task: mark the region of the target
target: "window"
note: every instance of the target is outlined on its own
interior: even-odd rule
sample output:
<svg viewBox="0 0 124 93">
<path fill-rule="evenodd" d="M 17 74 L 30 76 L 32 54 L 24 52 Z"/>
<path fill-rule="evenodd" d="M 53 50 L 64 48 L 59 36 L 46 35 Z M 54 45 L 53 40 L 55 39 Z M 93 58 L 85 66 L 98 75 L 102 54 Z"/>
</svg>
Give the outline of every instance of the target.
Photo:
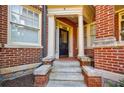
<svg viewBox="0 0 124 93">
<path fill-rule="evenodd" d="M 39 20 L 40 15 L 39 17 L 40 14 L 25 7 L 16 5 L 11 5 L 10 8 L 10 19 L 9 23 L 10 21 L 9 25 L 10 23 L 9 36 L 10 34 L 9 38 L 10 38 L 9 44 L 18 44 L 19 46 L 19 44 L 23 45 L 21 44 L 32 45 L 40 45 L 40 29 L 39 22 L 40 18 Z"/>
<path fill-rule="evenodd" d="M 86 24 L 84 27 L 84 47 L 87 48 L 92 48 L 92 46 L 96 38 L 96 32 L 95 23 L 93 22 L 94 23 Z"/>
<path fill-rule="evenodd" d="M 119 21 L 120 25 L 120 36 L 121 34 L 120 39 L 121 40 L 123 41 L 124 39 L 124 13 L 121 13 L 120 16 L 120 23 Z"/>
<path fill-rule="evenodd" d="M 96 33 L 95 24 L 91 24 L 90 26 L 90 30 L 91 40 L 91 47 L 93 45 L 94 41 L 96 38 Z"/>
</svg>

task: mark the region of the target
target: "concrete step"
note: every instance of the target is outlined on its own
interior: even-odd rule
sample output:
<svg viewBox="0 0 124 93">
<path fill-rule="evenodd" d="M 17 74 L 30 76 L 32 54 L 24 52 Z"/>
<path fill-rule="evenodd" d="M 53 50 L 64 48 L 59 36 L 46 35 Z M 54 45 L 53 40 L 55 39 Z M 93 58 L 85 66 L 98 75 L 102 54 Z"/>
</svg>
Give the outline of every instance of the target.
<svg viewBox="0 0 124 93">
<path fill-rule="evenodd" d="M 66 73 L 68 72 L 77 73 L 75 72 L 79 73 L 80 72 L 81 74 L 81 68 L 79 67 L 53 67 L 52 72 L 61 72 L 59 73 L 63 72 L 67 72 Z"/>
<path fill-rule="evenodd" d="M 54 67 L 64 67 L 62 66 L 66 67 L 68 66 L 71 67 L 78 66 L 79 68 L 80 65 L 78 61 L 71 61 L 73 62 L 65 61 L 54 61 L 53 64 Z"/>
<path fill-rule="evenodd" d="M 51 73 L 49 78 L 51 79 L 49 80 L 70 80 L 70 81 L 74 80 L 75 82 L 75 80 L 79 81 L 83 81 L 84 79 L 83 75 L 80 73 Z"/>
<path fill-rule="evenodd" d="M 50 80 L 47 85 L 47 87 L 86 87 L 85 83 L 82 81 L 60 81 Z"/>
</svg>

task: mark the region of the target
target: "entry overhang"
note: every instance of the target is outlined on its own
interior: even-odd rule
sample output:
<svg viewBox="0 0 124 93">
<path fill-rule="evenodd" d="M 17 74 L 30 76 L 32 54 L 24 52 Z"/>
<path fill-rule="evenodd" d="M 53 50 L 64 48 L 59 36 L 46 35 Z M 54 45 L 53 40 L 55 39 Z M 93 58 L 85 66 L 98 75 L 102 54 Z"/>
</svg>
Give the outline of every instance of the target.
<svg viewBox="0 0 124 93">
<path fill-rule="evenodd" d="M 82 15 L 83 7 L 79 7 L 81 8 L 60 8 L 48 9 L 48 15 Z"/>
</svg>

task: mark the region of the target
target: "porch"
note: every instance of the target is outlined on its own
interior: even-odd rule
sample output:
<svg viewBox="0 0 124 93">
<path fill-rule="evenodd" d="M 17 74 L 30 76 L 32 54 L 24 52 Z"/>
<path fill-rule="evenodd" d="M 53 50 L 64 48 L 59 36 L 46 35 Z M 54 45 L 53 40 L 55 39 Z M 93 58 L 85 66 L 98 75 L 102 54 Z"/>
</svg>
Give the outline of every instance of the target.
<svg viewBox="0 0 124 93">
<path fill-rule="evenodd" d="M 81 75 L 82 77 L 82 79 L 78 81 L 85 80 L 83 79 L 82 70 L 82 66 L 88 65 L 92 65 L 93 67 L 93 53 L 88 53 L 88 51 L 92 50 L 92 42 L 94 42 L 90 40 L 94 40 L 94 34 L 91 35 L 91 33 L 95 33 L 95 26 L 94 21 L 95 11 L 93 6 L 69 6 L 71 7 L 65 6 L 55 6 L 57 7 L 52 6 L 48 6 L 48 15 L 47 13 L 48 21 L 48 32 L 47 49 L 46 47 L 47 52 L 43 59 L 43 61 L 45 65 L 48 64 L 52 65 L 52 70 L 56 69 L 54 65 L 56 64 L 56 61 L 60 62 L 62 66 L 62 64 L 68 62 L 66 63 L 70 64 L 69 69 L 66 70 L 62 69 L 66 72 L 74 71 L 75 72 L 73 67 L 70 68 L 74 70 L 69 70 L 71 65 L 73 62 L 77 62 L 79 64 L 77 68 L 81 70 L 77 73 Z M 65 77 L 67 76 L 66 73 L 59 75 L 58 76 L 58 72 L 56 77 L 56 72 L 54 75 L 55 81 L 57 76 L 58 77 L 62 77 L 61 76 Z M 44 77 L 46 81 L 48 79 L 49 73 L 47 77 Z M 61 72 L 61 66 L 57 67 Z M 65 82 L 66 79 L 64 77 L 63 82 Z M 48 83 L 48 87 L 50 85 L 51 87 L 51 83 Z M 73 79 L 78 77 L 75 75 Z M 54 82 L 55 86 L 59 84 L 55 84 L 56 82 L 56 81 Z M 69 75 L 71 81 L 71 74 L 70 76 Z M 53 87 L 54 86 L 53 84 L 53 80 L 52 82 Z M 62 79 L 59 78 L 59 81 Z M 90 13 L 90 17 L 89 15 Z M 82 84 L 81 86 L 83 86 Z M 51 75 L 50 76 L 51 78 Z M 58 81 L 58 78 L 57 80 Z M 60 83 L 58 82 L 57 83 Z"/>
<path fill-rule="evenodd" d="M 94 29 L 95 24 L 93 23 L 94 21 L 94 17 L 95 11 L 93 6 L 69 6 L 71 7 L 63 6 L 55 6 L 57 7 L 52 6 L 48 6 L 48 15 L 47 13 L 48 19 L 48 38 L 47 42 L 48 42 L 47 46 L 46 51 L 47 52 L 43 59 L 44 62 L 52 61 L 56 59 L 58 59 L 62 57 L 73 57 L 78 58 L 82 61 L 91 61 L 91 58 L 93 58 L 93 53 L 89 53 L 87 52 L 92 51 L 92 47 L 91 41 L 93 38 L 91 40 L 91 35 L 89 34 L 90 30 L 92 32 L 94 32 L 95 28 Z M 91 14 L 89 17 L 89 13 Z M 94 24 L 91 24 L 92 23 Z"/>
</svg>

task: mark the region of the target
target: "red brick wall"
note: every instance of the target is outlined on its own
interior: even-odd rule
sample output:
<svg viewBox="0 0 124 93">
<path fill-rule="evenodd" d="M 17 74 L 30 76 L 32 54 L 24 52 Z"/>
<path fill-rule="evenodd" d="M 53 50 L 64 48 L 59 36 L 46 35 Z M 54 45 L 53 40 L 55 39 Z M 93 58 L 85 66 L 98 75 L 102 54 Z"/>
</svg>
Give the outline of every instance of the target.
<svg viewBox="0 0 124 93">
<path fill-rule="evenodd" d="M 8 19 L 7 21 L 8 14 L 7 16 L 7 10 L 8 10 L 6 5 L 0 5 L 0 43 L 5 44 L 7 43 L 7 23 Z"/>
<path fill-rule="evenodd" d="M 35 63 L 40 62 L 40 57 L 41 49 L 39 48 L 3 48 L 1 49 L 0 47 L 0 68 L 9 67 L 21 65 Z"/>
<path fill-rule="evenodd" d="M 9 67 L 21 65 L 35 63 L 40 62 L 40 60 L 41 48 L 6 48 L 2 47 L 4 48 L 0 48 L 0 68 Z M 7 11 L 8 7 L 8 6 L 1 5 L 0 8 L 0 43 L 4 44 L 2 45 L 7 44 L 7 27 L 8 29 L 7 25 L 8 19 L 7 21 L 8 17 L 8 12 L 7 14 L 8 10 Z M 36 5 L 35 8 L 37 7 Z M 34 7 L 33 5 L 32 7 Z"/>
<path fill-rule="evenodd" d="M 96 15 L 95 19 L 96 17 L 96 38 L 101 38 L 105 37 L 114 36 L 114 6 L 110 5 L 97 5 L 96 7 L 95 5 Z"/>
<path fill-rule="evenodd" d="M 124 75 L 124 47 L 119 47 L 115 48 L 109 47 L 111 48 L 95 48 L 94 52 L 95 60 L 95 67 L 98 68 L 114 72 L 123 73 Z"/>
<path fill-rule="evenodd" d="M 118 47 L 110 46 L 112 47 L 107 47 L 101 48 L 103 47 L 99 48 L 101 47 L 97 48 L 94 48 L 94 53 L 95 67 L 97 68 L 106 70 L 119 73 L 123 73 L 124 75 L 124 46 L 122 47 Z M 115 15 L 114 6 L 110 5 L 102 5 L 100 6 L 96 6 L 96 37 L 97 39 L 105 37 L 114 36 L 118 42 L 119 39 L 118 26 L 118 16 L 116 13 Z"/>
</svg>

